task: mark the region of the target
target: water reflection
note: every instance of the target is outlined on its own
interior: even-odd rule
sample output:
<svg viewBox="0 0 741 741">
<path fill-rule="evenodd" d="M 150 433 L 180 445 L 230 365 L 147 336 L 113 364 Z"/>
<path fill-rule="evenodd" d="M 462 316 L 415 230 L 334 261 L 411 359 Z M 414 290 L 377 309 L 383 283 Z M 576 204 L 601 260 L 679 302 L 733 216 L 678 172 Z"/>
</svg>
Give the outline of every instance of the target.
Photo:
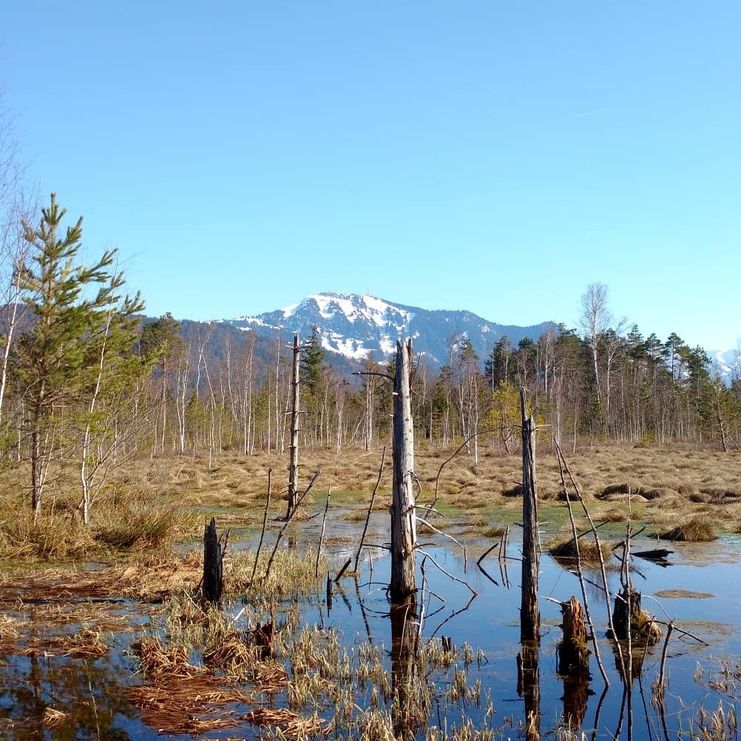
<svg viewBox="0 0 741 741">
<path fill-rule="evenodd" d="M 399 738 L 424 738 L 426 724 L 449 730 L 469 719 L 475 728 L 495 727 L 495 738 L 518 735 L 502 727 L 522 726 L 526 738 L 553 738 L 558 718 L 575 732 L 581 727 L 588 739 L 647 737 L 650 722 L 654 737 L 676 738 L 680 727 L 687 728 L 699 704 L 717 707 L 718 696 L 692 678 L 698 661 L 706 665 L 710 655 L 738 655 L 741 644 L 741 623 L 738 591 L 727 587 L 737 581 L 739 567 L 709 559 L 707 565 L 683 562 L 678 548 L 677 565 L 668 570 L 647 561 L 642 567 L 648 580 L 642 586 L 646 599 L 663 589 L 709 590 L 714 582 L 723 582 L 713 597 L 702 600 L 682 598 L 662 602 L 679 624 L 714 643 L 710 648 L 680 635 L 671 643 L 666 667 L 672 684 L 663 705 L 652 705 L 651 688 L 659 669 L 662 644 L 649 651 L 648 660 L 637 639 L 632 642 L 628 686 L 642 684 L 649 695 L 625 692 L 616 644 L 604 638 L 606 614 L 600 585 L 591 585 L 589 594 L 604 660 L 611 684 L 608 692 L 590 700 L 589 677 L 558 668 L 554 656 L 560 631 L 554 628 L 560 617 L 557 604 L 540 600 L 543 613 L 542 663 L 536 647 L 520 646 L 517 613 L 519 591 L 516 577 L 509 592 L 502 574 L 507 561 L 485 563 L 499 587 L 477 569 L 466 572 L 457 552 L 441 548 L 432 551 L 441 565 L 454 576 L 467 581 L 480 595 L 474 600 L 467 588 L 436 569 L 429 569 L 424 611 L 421 597 L 389 608 L 384 587 L 388 582 L 388 558 L 375 559 L 375 578 L 366 561 L 357 581 L 334 584 L 334 607 L 328 615 L 324 598 L 325 582 L 317 584 L 317 592 L 301 602 L 299 626 L 323 625 L 329 630 L 336 629 L 349 650 L 367 642 L 376 644 L 384 669 L 393 673 L 390 679 L 396 700 L 391 709 L 394 730 Z M 155 730 L 144 725 L 125 699 L 125 688 L 137 682 L 131 661 L 121 653 L 131 638 L 116 632 L 107 655 L 98 659 L 12 655 L 9 649 L 0 661 L 0 737 L 45 738 L 156 738 Z M 436 633 L 450 635 L 460 647 L 466 642 L 484 651 L 489 662 L 471 663 L 467 679 L 470 684 L 481 680 L 481 696 L 492 698 L 493 720 L 474 701 L 452 701 L 444 689 L 455 672 L 443 670 L 431 681 L 422 670 L 426 642 Z M 565 599 L 577 586 L 576 578 L 546 557 L 541 560 L 541 593 Z M 48 706 L 70 713 L 52 728 L 44 724 Z M 432 682 L 442 676 L 440 701 L 431 707 L 429 695 Z M 255 737 L 258 731 L 246 725 L 230 732 L 233 737 Z M 334 711 L 331 703 L 318 710 L 328 723 Z M 602 691 L 592 656 L 593 690 Z M 370 691 L 357 694 L 357 704 L 366 708 Z M 389 713 L 386 691 L 379 702 L 382 712 Z M 17 616 L 14 599 L 5 603 L 5 609 Z M 731 544 L 734 554 L 741 562 L 741 547 Z M 424 614 L 423 631 L 419 636 L 419 612 Z M 512 658 L 520 647 L 518 672 Z M 334 557 L 338 566 L 345 561 L 345 553 Z M 47 620 L 37 630 L 48 635 Z M 275 699 L 276 706 L 285 701 L 282 694 Z M 136 614 L 141 620 L 142 606 L 136 605 Z M 31 609 L 23 609 L 24 620 Z M 614 581 L 618 573 L 607 574 Z"/>
<path fill-rule="evenodd" d="M 427 715 L 423 694 L 418 691 L 415 674 L 415 660 L 417 652 L 418 630 L 417 596 L 413 593 L 400 603 L 392 603 L 390 611 L 392 688 L 394 699 L 392 711 L 395 736 L 400 739 L 414 739 L 417 731 L 424 725 Z"/>
<path fill-rule="evenodd" d="M 569 729 L 575 731 L 583 727 L 587 711 L 588 698 L 591 693 L 589 686 L 589 677 L 582 672 L 576 671 L 562 676 L 563 686 L 563 723 Z"/>
<path fill-rule="evenodd" d="M 525 715 L 525 733 L 527 741 L 538 741 L 540 737 L 540 685 L 539 656 L 540 646 L 539 641 L 522 642 L 520 653 L 517 657 L 517 694 L 524 699 Z"/>
<path fill-rule="evenodd" d="M 48 738 L 51 732 L 53 738 L 63 740 L 81 738 L 103 738 L 115 741 L 131 738 L 124 726 L 126 716 L 134 717 L 135 712 L 126 699 L 123 687 L 106 659 L 72 659 L 56 656 L 32 656 L 26 657 L 10 657 L 3 668 L 3 682 L 0 688 L 0 718 L 5 719 L 4 729 L 8 729 L 10 738 Z"/>
</svg>

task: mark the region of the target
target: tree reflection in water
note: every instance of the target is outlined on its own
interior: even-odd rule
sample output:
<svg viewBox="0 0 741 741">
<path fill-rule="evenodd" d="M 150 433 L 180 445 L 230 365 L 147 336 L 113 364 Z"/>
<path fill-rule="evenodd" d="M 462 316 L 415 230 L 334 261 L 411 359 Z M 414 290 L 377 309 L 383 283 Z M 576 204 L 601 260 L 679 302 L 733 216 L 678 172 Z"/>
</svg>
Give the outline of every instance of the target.
<svg viewBox="0 0 741 741">
<path fill-rule="evenodd" d="M 391 651 L 392 689 L 394 695 L 393 714 L 394 733 L 398 739 L 414 739 L 417 730 L 425 725 L 430 706 L 425 697 L 426 692 L 422 692 L 415 670 L 418 635 L 417 593 L 412 593 L 402 602 L 392 603 L 390 613 L 392 645 Z"/>
</svg>

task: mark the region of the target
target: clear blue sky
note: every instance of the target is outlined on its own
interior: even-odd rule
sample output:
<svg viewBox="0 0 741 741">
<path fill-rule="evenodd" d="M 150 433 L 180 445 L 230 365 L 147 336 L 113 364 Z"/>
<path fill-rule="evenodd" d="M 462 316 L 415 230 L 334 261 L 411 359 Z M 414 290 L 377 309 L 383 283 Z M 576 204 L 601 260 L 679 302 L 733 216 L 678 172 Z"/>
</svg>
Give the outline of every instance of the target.
<svg viewBox="0 0 741 741">
<path fill-rule="evenodd" d="M 204 3 L 129 0 L 125 2 L 9 0 L 0 6 L 0 87 L 31 175 L 43 195 L 53 190 L 72 215 L 84 214 L 86 247 L 92 256 L 106 246 L 119 246 L 131 286 L 142 289 L 150 313 L 205 319 L 251 314 L 282 307 L 316 291 L 366 292 L 394 301 L 431 308 L 466 308 L 497 322 L 525 324 L 551 319 L 577 325 L 580 296 L 590 281 L 609 284 L 611 311 L 664 338 L 671 332 L 708 349 L 732 349 L 741 333 L 741 4 L 734 1 L 542 2 L 237 1 Z"/>
</svg>

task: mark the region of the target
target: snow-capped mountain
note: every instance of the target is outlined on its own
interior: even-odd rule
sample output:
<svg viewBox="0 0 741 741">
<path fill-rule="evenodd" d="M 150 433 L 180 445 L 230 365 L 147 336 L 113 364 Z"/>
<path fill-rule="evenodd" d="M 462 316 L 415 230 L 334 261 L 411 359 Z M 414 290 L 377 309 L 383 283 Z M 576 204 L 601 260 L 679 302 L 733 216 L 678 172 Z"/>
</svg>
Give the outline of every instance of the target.
<svg viewBox="0 0 741 741">
<path fill-rule="evenodd" d="M 424 355 L 434 367 L 447 362 L 451 344 L 465 337 L 470 340 L 482 360 L 501 337 L 506 335 L 515 346 L 524 337 L 536 339 L 547 329 L 557 327 L 551 321 L 528 327 L 499 325 L 467 311 L 430 310 L 398 304 L 367 295 L 328 293 L 311 294 L 298 303 L 285 308 L 251 317 L 247 316 L 225 322 L 240 329 L 255 329 L 259 334 L 268 333 L 298 334 L 303 338 L 309 337 L 315 327 L 324 349 L 355 361 L 363 361 L 371 352 L 378 361 L 384 360 L 394 352 L 397 338 L 413 338 L 416 352 Z"/>
<path fill-rule="evenodd" d="M 711 360 L 711 374 L 719 376 L 728 386 L 735 379 L 741 378 L 741 351 L 736 349 L 725 351 L 718 351 L 709 353 Z"/>
</svg>

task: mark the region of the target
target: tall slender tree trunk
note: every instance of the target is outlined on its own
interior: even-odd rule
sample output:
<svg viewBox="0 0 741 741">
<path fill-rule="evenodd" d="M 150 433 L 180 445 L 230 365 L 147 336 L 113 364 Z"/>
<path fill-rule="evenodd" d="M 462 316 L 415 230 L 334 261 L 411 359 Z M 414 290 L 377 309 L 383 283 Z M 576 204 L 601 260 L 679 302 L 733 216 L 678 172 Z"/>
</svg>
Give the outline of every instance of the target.
<svg viewBox="0 0 741 741">
<path fill-rule="evenodd" d="M 95 385 L 88 410 L 88 415 L 84 432 L 80 470 L 80 475 L 82 490 L 82 515 L 84 524 L 89 525 L 90 496 L 92 480 L 95 472 L 89 473 L 88 468 L 92 434 L 93 417 L 101 388 L 105 360 L 105 356 L 112 317 L 112 313 L 108 311 L 99 360 Z"/>
<path fill-rule="evenodd" d="M 45 385 L 42 380 L 41 386 L 32 415 L 31 450 L 31 466 L 32 490 L 31 494 L 34 522 L 37 522 L 41 514 L 44 483 L 44 470 L 42 458 L 41 432 L 41 411 L 44 399 Z"/>
<path fill-rule="evenodd" d="M 296 506 L 298 487 L 298 470 L 299 466 L 298 457 L 299 420 L 300 385 L 299 369 L 300 361 L 300 350 L 299 335 L 294 334 L 291 388 L 292 392 L 291 401 L 291 436 L 289 454 L 288 501 L 286 519 L 290 519 Z"/>
<path fill-rule="evenodd" d="M 2 366 L 2 370 L 0 380 L 0 423 L 2 423 L 3 407 L 7 383 L 8 369 L 10 352 L 11 348 L 18 315 L 18 300 L 20 296 L 20 270 L 18 270 L 13 284 L 14 290 L 14 294 L 12 298 L 12 307 L 10 315 L 3 353 Z"/>
<path fill-rule="evenodd" d="M 525 390 L 520 389 L 522 428 L 523 510 L 522 584 L 521 595 L 521 641 L 539 641 L 540 619 L 537 594 L 539 569 L 537 496 L 536 491 L 534 423 L 532 416 L 526 417 Z"/>
<path fill-rule="evenodd" d="M 167 410 L 167 364 L 166 359 L 163 359 L 162 370 L 161 406 L 162 421 L 162 425 L 160 445 L 160 453 L 164 456 L 166 434 Z"/>
<path fill-rule="evenodd" d="M 390 592 L 392 601 L 399 601 L 416 590 L 416 547 L 417 543 L 415 513 L 413 422 L 411 408 L 411 366 L 412 344 L 410 339 L 405 343 L 398 339 L 394 385 L 393 439 L 393 484 L 391 514 L 391 553 L 392 559 Z"/>
</svg>

